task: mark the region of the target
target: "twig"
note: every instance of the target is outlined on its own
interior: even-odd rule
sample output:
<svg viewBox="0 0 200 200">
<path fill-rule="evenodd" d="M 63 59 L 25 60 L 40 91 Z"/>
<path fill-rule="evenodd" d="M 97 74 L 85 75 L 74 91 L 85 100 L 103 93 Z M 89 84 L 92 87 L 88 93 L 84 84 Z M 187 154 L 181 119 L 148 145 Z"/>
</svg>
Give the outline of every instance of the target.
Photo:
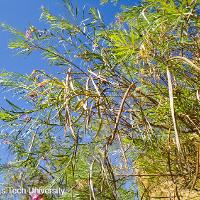
<svg viewBox="0 0 200 200">
<path fill-rule="evenodd" d="M 115 138 L 116 133 L 118 128 L 119 122 L 121 116 L 122 110 L 123 112 L 123 107 L 126 99 L 130 91 L 134 86 L 135 89 L 135 84 L 133 83 L 131 84 L 130 85 L 126 91 L 122 100 L 121 103 L 119 110 L 119 111 L 116 117 L 114 130 L 112 135 L 109 141 L 108 140 L 108 144 L 110 144 L 110 146 Z"/>
<path fill-rule="evenodd" d="M 188 195 L 187 198 L 188 200 L 188 198 L 190 194 L 190 193 L 194 187 L 196 183 L 199 173 L 200 161 L 200 144 L 195 145 L 197 146 L 196 149 L 197 147 L 196 161 L 196 169 L 194 177 L 192 181 L 192 184 Z"/>
<path fill-rule="evenodd" d="M 68 124 L 72 134 L 73 137 L 76 141 L 76 136 L 73 128 L 72 125 L 73 124 L 72 121 L 70 114 L 69 107 L 69 96 L 68 98 L 69 92 L 69 88 L 70 78 L 71 68 L 69 68 L 66 78 L 65 87 L 65 104 L 66 122 L 67 122 L 64 127 L 65 134 L 66 136 L 66 132 L 67 124 Z"/>
<path fill-rule="evenodd" d="M 168 60 L 181 60 L 187 63 L 196 70 L 200 72 L 200 67 L 196 65 L 191 61 L 187 58 L 182 56 L 174 56 L 176 57 L 172 57 Z"/>
</svg>

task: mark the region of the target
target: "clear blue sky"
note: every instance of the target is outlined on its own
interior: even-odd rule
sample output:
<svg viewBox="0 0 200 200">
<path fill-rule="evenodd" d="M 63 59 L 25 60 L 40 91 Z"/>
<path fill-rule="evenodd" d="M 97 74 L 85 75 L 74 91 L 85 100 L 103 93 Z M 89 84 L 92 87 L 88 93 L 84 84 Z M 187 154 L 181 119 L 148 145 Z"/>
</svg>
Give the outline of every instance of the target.
<svg viewBox="0 0 200 200">
<path fill-rule="evenodd" d="M 54 13 L 60 15 L 67 15 L 64 9 L 62 0 L 4 0 L 0 0 L 0 22 L 3 22 L 17 28 L 22 31 L 25 31 L 27 27 L 31 24 L 42 29 L 42 24 L 39 20 L 40 14 L 40 9 L 42 5 L 49 9 Z M 39 53 L 34 53 L 28 56 L 16 56 L 15 53 L 7 48 L 8 41 L 12 38 L 8 32 L 4 32 L 0 31 L 0 70 L 5 69 L 11 71 L 25 73 L 30 73 L 34 68 L 40 69 L 44 69 L 50 72 L 54 72 L 55 68 L 49 67 L 47 63 L 40 57 Z M 85 5 L 87 7 L 98 7 L 107 23 L 112 21 L 115 14 L 120 11 L 120 7 L 112 4 L 108 4 L 104 6 L 100 6 L 100 0 L 73 0 L 72 2 L 79 5 L 80 9 Z M 121 0 L 119 4 L 130 5 L 134 5 L 137 0 Z"/>
</svg>

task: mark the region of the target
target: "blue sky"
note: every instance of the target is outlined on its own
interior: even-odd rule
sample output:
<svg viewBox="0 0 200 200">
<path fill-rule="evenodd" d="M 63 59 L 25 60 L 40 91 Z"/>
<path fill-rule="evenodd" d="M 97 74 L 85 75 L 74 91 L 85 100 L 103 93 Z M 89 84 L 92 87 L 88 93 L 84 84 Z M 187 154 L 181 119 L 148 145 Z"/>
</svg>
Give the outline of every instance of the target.
<svg viewBox="0 0 200 200">
<path fill-rule="evenodd" d="M 39 20 L 41 13 L 41 5 L 48 9 L 54 14 L 67 17 L 69 15 L 64 7 L 63 0 L 6 0 L 0 0 L 0 22 L 10 25 L 23 32 L 31 25 L 33 25 L 39 29 L 43 30 L 47 26 L 43 24 L 41 20 Z M 54 74 L 58 71 L 58 68 L 54 66 L 49 66 L 46 60 L 41 57 L 39 52 L 35 52 L 29 55 L 16 55 L 16 52 L 12 50 L 7 48 L 9 41 L 13 40 L 13 36 L 9 33 L 0 29 L 0 71 L 4 70 L 26 74 L 30 74 L 34 69 L 40 69 L 44 70 L 49 73 Z M 77 5 L 81 10 L 84 6 L 88 9 L 92 7 L 95 7 L 99 9 L 104 19 L 107 24 L 111 23 L 114 19 L 115 14 L 121 12 L 121 5 L 126 5 L 128 6 L 135 5 L 138 0 L 119 0 L 120 4 L 116 5 L 116 6 L 110 3 L 105 5 L 100 5 L 100 0 L 72 0 L 73 4 Z M 1 93 L 0 89 L 0 98 L 3 99 L 6 93 Z M 1 105 L 6 106 L 5 102 L 2 100 Z M 11 95 L 6 94 L 10 98 Z"/>
<path fill-rule="evenodd" d="M 50 10 L 55 14 L 67 16 L 67 14 L 64 9 L 62 0 L 14 0 L 10 1 L 6 0 L 0 0 L 0 22 L 3 22 L 19 29 L 20 30 L 25 32 L 26 28 L 31 24 L 35 25 L 34 26 L 42 28 L 42 24 L 39 20 L 40 14 L 40 9 L 42 5 Z M 4 32 L 0 31 L 0 70 L 5 69 L 9 71 L 24 73 L 31 73 L 35 68 L 40 69 L 44 69 L 50 72 L 54 72 L 55 68 L 49 67 L 47 63 L 40 57 L 39 53 L 34 53 L 28 56 L 18 56 L 12 51 L 7 48 L 7 43 L 11 40 L 12 36 L 8 32 Z M 99 1 L 101 0 L 73 0 L 73 2 L 79 6 L 81 10 L 84 5 L 89 8 L 92 7 L 98 7 L 102 13 L 106 22 L 108 23 L 112 21 L 115 14 L 120 11 L 120 7 L 112 4 L 108 4 L 104 6 L 100 6 Z M 131 5 L 135 5 L 135 0 L 121 0 L 119 4 Z"/>
</svg>

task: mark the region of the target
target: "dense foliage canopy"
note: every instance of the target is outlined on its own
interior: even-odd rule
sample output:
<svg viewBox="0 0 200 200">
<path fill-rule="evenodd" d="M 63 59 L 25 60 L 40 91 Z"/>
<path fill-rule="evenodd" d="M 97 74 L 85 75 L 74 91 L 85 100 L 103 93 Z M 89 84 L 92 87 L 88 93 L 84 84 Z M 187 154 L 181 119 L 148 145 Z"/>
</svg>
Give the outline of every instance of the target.
<svg viewBox="0 0 200 200">
<path fill-rule="evenodd" d="M 5 178 L 4 188 L 28 188 L 33 187 L 46 189 L 59 188 L 68 189 L 64 195 L 44 194 L 44 199 L 92 199 L 96 200 L 121 199 L 149 199 L 165 197 L 169 199 L 200 199 L 200 183 L 199 179 L 200 161 L 200 33 L 200 0 L 145 0 L 139 6 L 123 7 L 123 11 L 117 15 L 112 24 L 106 25 L 98 9 L 94 8 L 82 10 L 74 7 L 69 1 L 65 1 L 65 5 L 71 15 L 68 19 L 52 14 L 49 10 L 42 8 L 41 19 L 48 24 L 48 29 L 41 30 L 33 26 L 28 27 L 26 33 L 21 32 L 5 24 L 0 24 L 3 28 L 11 32 L 15 36 L 13 41 L 9 43 L 9 48 L 14 49 L 20 54 L 29 54 L 39 50 L 43 57 L 47 59 L 59 74 L 48 74 L 42 70 L 34 70 L 30 76 L 3 71 L 0 75 L 0 85 L 3 90 L 10 92 L 23 103 L 24 107 L 20 106 L 16 103 L 6 99 L 10 109 L 1 108 L 0 112 L 1 128 L 1 141 L 13 154 L 13 160 L 8 163 L 2 164 L 1 171 Z M 22 199 L 29 199 L 29 194 L 18 197 Z"/>
</svg>

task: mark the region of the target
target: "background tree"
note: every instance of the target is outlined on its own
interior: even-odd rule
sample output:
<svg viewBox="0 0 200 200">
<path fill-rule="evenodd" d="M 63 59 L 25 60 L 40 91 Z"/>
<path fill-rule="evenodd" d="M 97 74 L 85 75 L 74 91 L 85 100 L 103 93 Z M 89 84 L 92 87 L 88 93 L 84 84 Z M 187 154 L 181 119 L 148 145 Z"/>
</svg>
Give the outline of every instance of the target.
<svg viewBox="0 0 200 200">
<path fill-rule="evenodd" d="M 199 94 L 199 1 L 164 1 L 146 0 L 138 6 L 124 8 L 123 12 L 117 15 L 115 20 L 111 25 L 106 26 L 100 13 L 97 9 L 93 8 L 89 10 L 91 17 L 84 13 L 77 13 L 77 9 L 70 2 L 65 1 L 69 12 L 72 16 L 70 20 L 55 16 L 43 7 L 41 18 L 49 24 L 49 29 L 39 30 L 35 26 L 30 26 L 25 34 L 3 23 L 2 26 L 13 33 L 18 38 L 9 44 L 10 48 L 17 49 L 19 53 L 28 54 L 38 50 L 53 66 L 62 66 L 64 70 L 58 75 L 48 75 L 44 71 L 36 70 L 29 76 L 5 72 L 1 72 L 1 87 L 7 90 L 11 90 L 29 105 L 22 108 L 7 100 L 11 110 L 1 109 L 0 118 L 3 122 L 1 138 L 13 153 L 13 161 L 2 166 L 2 171 L 8 174 L 5 186 L 14 187 L 40 187 L 48 189 L 58 187 L 67 188 L 68 192 L 64 196 L 50 195 L 45 195 L 45 199 L 126 199 L 137 198 L 136 179 L 141 199 L 149 199 L 165 197 L 173 199 L 199 198 L 199 165 L 200 161 L 199 152 L 199 103 L 200 99 Z"/>
</svg>

